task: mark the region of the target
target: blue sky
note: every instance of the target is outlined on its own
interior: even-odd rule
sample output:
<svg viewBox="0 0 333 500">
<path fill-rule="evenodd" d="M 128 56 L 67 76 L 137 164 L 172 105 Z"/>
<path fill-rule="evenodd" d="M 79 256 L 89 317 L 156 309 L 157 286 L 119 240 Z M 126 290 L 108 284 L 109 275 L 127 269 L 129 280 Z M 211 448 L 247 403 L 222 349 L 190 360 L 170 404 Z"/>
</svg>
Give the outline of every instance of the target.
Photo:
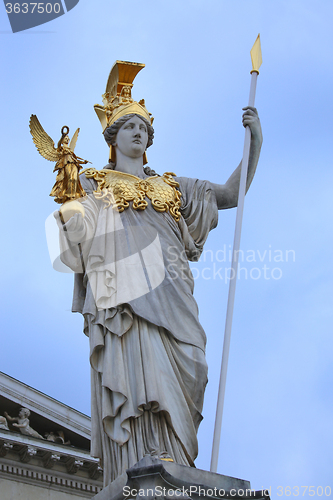
<svg viewBox="0 0 333 500">
<path fill-rule="evenodd" d="M 93 105 L 100 102 L 111 67 L 116 59 L 146 63 L 146 67 L 136 78 L 133 95 L 136 100 L 143 98 L 155 118 L 155 142 L 148 152 L 149 165 L 159 172 L 173 171 L 180 175 L 224 183 L 242 158 L 244 132 L 241 122 L 242 107 L 247 104 L 250 82 L 250 49 L 260 31 L 264 61 L 258 79 L 256 104 L 261 118 L 264 142 L 257 173 L 246 199 L 241 247 L 244 251 L 243 269 L 237 287 L 218 473 L 249 479 L 253 488 L 272 487 L 272 498 L 280 496 L 278 487 L 333 486 L 332 323 L 332 173 L 333 4 L 326 1 L 204 0 L 149 0 L 120 2 L 82 0 L 67 14 L 43 26 L 13 35 L 3 6 L 0 10 L 2 180 L 2 248 L 1 297 L 2 311 L 1 370 L 83 412 L 90 413 L 90 383 L 87 340 L 82 332 L 82 317 L 70 313 L 73 275 L 56 273 L 51 267 L 45 239 L 44 221 L 57 207 L 48 195 L 54 183 L 53 165 L 39 155 L 31 139 L 28 125 L 30 114 L 36 114 L 49 135 L 57 142 L 62 125 L 81 129 L 76 149 L 78 155 L 91 161 L 96 169 L 105 166 L 109 154 Z M 202 261 L 193 265 L 201 321 L 208 337 L 209 384 L 206 393 L 203 422 L 200 429 L 197 468 L 209 469 L 227 297 L 223 251 L 229 249 L 233 239 L 235 210 L 220 212 L 219 225 L 210 235 Z"/>
</svg>

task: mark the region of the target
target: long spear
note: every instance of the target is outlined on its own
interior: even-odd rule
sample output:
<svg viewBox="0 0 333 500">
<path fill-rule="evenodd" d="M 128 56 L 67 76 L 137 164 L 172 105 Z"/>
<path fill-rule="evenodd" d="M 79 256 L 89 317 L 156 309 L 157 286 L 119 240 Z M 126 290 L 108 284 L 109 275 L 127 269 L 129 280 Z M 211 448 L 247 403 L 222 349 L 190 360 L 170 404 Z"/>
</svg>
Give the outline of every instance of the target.
<svg viewBox="0 0 333 500">
<path fill-rule="evenodd" d="M 247 175 L 249 159 L 251 136 L 250 126 L 246 126 L 239 190 L 237 209 L 233 250 L 227 309 L 224 338 L 222 359 L 218 397 L 213 442 L 210 472 L 217 472 L 218 459 L 224 402 L 227 372 L 233 314 L 238 264 L 238 258 L 240 246 L 241 233 Z M 254 106 L 257 80 L 262 60 L 260 40 L 259 34 L 251 50 L 252 69 L 251 72 L 251 84 L 248 106 Z"/>
</svg>

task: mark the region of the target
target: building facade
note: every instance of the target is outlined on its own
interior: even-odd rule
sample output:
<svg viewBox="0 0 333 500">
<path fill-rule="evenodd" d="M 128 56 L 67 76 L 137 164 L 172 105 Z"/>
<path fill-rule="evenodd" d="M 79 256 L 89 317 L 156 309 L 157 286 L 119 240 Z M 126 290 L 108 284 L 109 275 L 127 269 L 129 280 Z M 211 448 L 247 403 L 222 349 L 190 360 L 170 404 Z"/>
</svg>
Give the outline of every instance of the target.
<svg viewBox="0 0 333 500">
<path fill-rule="evenodd" d="M 102 470 L 97 459 L 92 458 L 89 453 L 90 445 L 90 418 L 83 414 L 28 386 L 0 372 L 0 500 L 51 500 L 90 499 L 102 489 Z"/>
</svg>

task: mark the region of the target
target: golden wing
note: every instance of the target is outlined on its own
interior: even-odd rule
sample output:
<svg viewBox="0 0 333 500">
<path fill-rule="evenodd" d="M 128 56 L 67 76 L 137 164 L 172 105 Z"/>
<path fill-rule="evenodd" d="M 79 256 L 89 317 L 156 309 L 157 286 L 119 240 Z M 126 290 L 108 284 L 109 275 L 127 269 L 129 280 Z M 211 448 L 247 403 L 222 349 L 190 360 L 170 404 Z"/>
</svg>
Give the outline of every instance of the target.
<svg viewBox="0 0 333 500">
<path fill-rule="evenodd" d="M 47 160 L 57 162 L 61 156 L 61 154 L 55 147 L 54 142 L 51 137 L 47 134 L 41 125 L 36 115 L 31 115 L 29 124 L 31 133 L 33 138 L 33 141 L 37 148 L 39 153 Z"/>
<path fill-rule="evenodd" d="M 72 138 L 70 143 L 69 148 L 74 152 L 78 136 L 79 132 L 80 132 L 80 128 L 78 128 L 74 134 Z"/>
</svg>

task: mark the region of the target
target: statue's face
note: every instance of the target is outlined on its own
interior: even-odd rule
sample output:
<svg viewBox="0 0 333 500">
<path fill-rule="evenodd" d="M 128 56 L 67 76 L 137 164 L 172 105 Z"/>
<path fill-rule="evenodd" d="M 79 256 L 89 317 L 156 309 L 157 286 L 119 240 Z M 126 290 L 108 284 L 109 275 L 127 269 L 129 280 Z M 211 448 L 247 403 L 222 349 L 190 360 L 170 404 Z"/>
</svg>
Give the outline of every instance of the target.
<svg viewBox="0 0 333 500">
<path fill-rule="evenodd" d="M 146 125 L 143 120 L 137 116 L 134 116 L 124 123 L 117 133 L 116 142 L 116 147 L 120 152 L 126 156 L 133 158 L 137 158 L 143 155 L 146 149 L 148 140 L 148 133 Z"/>
<path fill-rule="evenodd" d="M 69 142 L 69 137 L 67 134 L 63 140 L 63 143 L 67 145 Z"/>
</svg>

